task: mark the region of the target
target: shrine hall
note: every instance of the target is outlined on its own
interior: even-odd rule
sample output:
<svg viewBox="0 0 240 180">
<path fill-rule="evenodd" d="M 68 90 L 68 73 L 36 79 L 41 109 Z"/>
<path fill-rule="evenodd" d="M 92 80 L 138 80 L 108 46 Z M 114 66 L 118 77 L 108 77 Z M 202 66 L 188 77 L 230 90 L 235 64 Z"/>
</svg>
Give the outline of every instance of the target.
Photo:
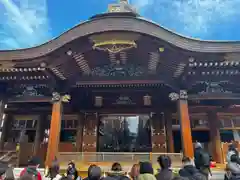
<svg viewBox="0 0 240 180">
<path fill-rule="evenodd" d="M 0 117 L 1 124 L 0 149 L 1 155 L 11 155 L 9 159 L 17 159 L 18 164 L 24 164 L 27 158 L 34 155 L 41 157 L 46 165 L 50 165 L 54 157 L 80 160 L 99 161 L 126 161 L 131 157 L 141 160 L 149 160 L 159 154 L 180 154 L 192 158 L 194 151 L 194 143 L 201 142 L 216 162 L 223 163 L 228 144 L 232 142 L 238 143 L 240 139 L 240 42 L 203 41 L 182 36 L 140 16 L 137 12 L 126 0 L 114 4 L 110 4 L 106 13 L 96 15 L 67 31 L 58 37 L 38 46 L 26 49 L 0 51 Z"/>
</svg>

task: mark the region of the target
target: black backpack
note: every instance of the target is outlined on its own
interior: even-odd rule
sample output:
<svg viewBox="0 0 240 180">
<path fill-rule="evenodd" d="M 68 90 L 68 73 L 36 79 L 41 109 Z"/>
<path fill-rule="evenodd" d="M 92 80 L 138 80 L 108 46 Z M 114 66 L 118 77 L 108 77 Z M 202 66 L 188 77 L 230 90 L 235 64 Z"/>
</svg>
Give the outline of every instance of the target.
<svg viewBox="0 0 240 180">
<path fill-rule="evenodd" d="M 200 165 L 203 167 L 209 168 L 210 167 L 211 159 L 210 155 L 206 152 L 201 152 L 200 155 Z"/>
<path fill-rule="evenodd" d="M 189 179 L 194 180 L 202 180 L 206 178 L 202 173 L 198 172 L 199 173 L 196 173 Z"/>
</svg>

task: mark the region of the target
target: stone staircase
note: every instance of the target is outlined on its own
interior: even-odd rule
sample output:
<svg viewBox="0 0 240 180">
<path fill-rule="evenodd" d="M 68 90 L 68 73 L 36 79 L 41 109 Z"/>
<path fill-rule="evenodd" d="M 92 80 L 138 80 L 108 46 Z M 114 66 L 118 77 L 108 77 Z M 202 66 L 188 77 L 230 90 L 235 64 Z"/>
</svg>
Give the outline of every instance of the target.
<svg viewBox="0 0 240 180">
<path fill-rule="evenodd" d="M 4 162 L 12 166 L 12 167 L 16 167 L 18 163 L 18 153 L 15 151 L 0 151 L 0 161 L 3 162 Z"/>
</svg>

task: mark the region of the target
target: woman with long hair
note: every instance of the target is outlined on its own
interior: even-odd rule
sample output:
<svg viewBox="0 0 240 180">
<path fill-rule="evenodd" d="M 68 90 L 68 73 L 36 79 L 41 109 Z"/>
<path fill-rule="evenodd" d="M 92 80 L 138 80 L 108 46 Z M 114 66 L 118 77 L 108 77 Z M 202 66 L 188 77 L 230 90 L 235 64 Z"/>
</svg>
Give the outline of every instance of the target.
<svg viewBox="0 0 240 180">
<path fill-rule="evenodd" d="M 158 162 L 160 166 L 160 168 L 161 168 L 156 176 L 156 179 L 159 180 L 171 180 L 173 177 L 173 173 L 171 169 L 170 170 L 171 166 L 171 158 L 169 156 L 165 155 L 162 155 L 158 157 Z"/>
<path fill-rule="evenodd" d="M 139 175 L 139 164 L 134 164 L 131 169 L 130 174 L 129 172 L 130 177 L 134 180 L 138 180 L 137 179 Z"/>
</svg>

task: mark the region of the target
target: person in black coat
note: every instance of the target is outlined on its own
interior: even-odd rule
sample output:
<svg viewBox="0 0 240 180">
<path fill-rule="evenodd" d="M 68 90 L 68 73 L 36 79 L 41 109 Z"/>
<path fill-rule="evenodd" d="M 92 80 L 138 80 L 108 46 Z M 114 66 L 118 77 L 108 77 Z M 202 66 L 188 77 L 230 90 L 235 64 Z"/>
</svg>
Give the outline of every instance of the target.
<svg viewBox="0 0 240 180">
<path fill-rule="evenodd" d="M 171 169 L 170 170 L 171 166 L 171 158 L 169 156 L 165 155 L 162 155 L 158 157 L 158 162 L 161 168 L 159 171 L 160 172 L 156 174 L 156 179 L 159 180 L 171 180 L 173 177 L 173 173 Z"/>
<path fill-rule="evenodd" d="M 68 177 L 70 177 L 74 180 L 76 180 L 78 177 L 78 172 L 75 166 L 75 163 L 71 162 L 68 164 L 68 166 L 67 173 L 66 173 Z"/>
<path fill-rule="evenodd" d="M 194 166 L 190 158 L 188 157 L 183 157 L 182 161 L 183 167 L 183 168 L 179 170 L 179 174 L 181 177 L 185 177 L 190 178 L 194 176 L 195 174 L 200 173 L 198 169 Z"/>
<path fill-rule="evenodd" d="M 113 164 L 110 172 L 108 172 L 108 176 L 103 179 L 105 180 L 130 180 L 130 178 L 128 178 L 122 170 L 122 168 L 120 164 L 120 163 L 117 162 Z"/>
<path fill-rule="evenodd" d="M 92 164 L 94 165 L 90 165 L 88 169 L 88 176 L 82 180 L 99 180 L 101 179 L 101 175 L 102 173 L 101 168 L 96 165 Z"/>
<path fill-rule="evenodd" d="M 88 176 L 82 180 L 100 180 L 101 178 L 101 176 L 102 172 L 100 167 L 94 164 L 93 164 L 89 166 L 88 171 Z"/>
<path fill-rule="evenodd" d="M 201 144 L 202 143 L 197 142 L 195 145 L 194 160 L 195 166 L 208 180 L 209 176 L 210 173 L 210 175 L 212 174 L 211 171 L 210 167 L 211 159 L 209 153 L 204 150 Z"/>
</svg>

